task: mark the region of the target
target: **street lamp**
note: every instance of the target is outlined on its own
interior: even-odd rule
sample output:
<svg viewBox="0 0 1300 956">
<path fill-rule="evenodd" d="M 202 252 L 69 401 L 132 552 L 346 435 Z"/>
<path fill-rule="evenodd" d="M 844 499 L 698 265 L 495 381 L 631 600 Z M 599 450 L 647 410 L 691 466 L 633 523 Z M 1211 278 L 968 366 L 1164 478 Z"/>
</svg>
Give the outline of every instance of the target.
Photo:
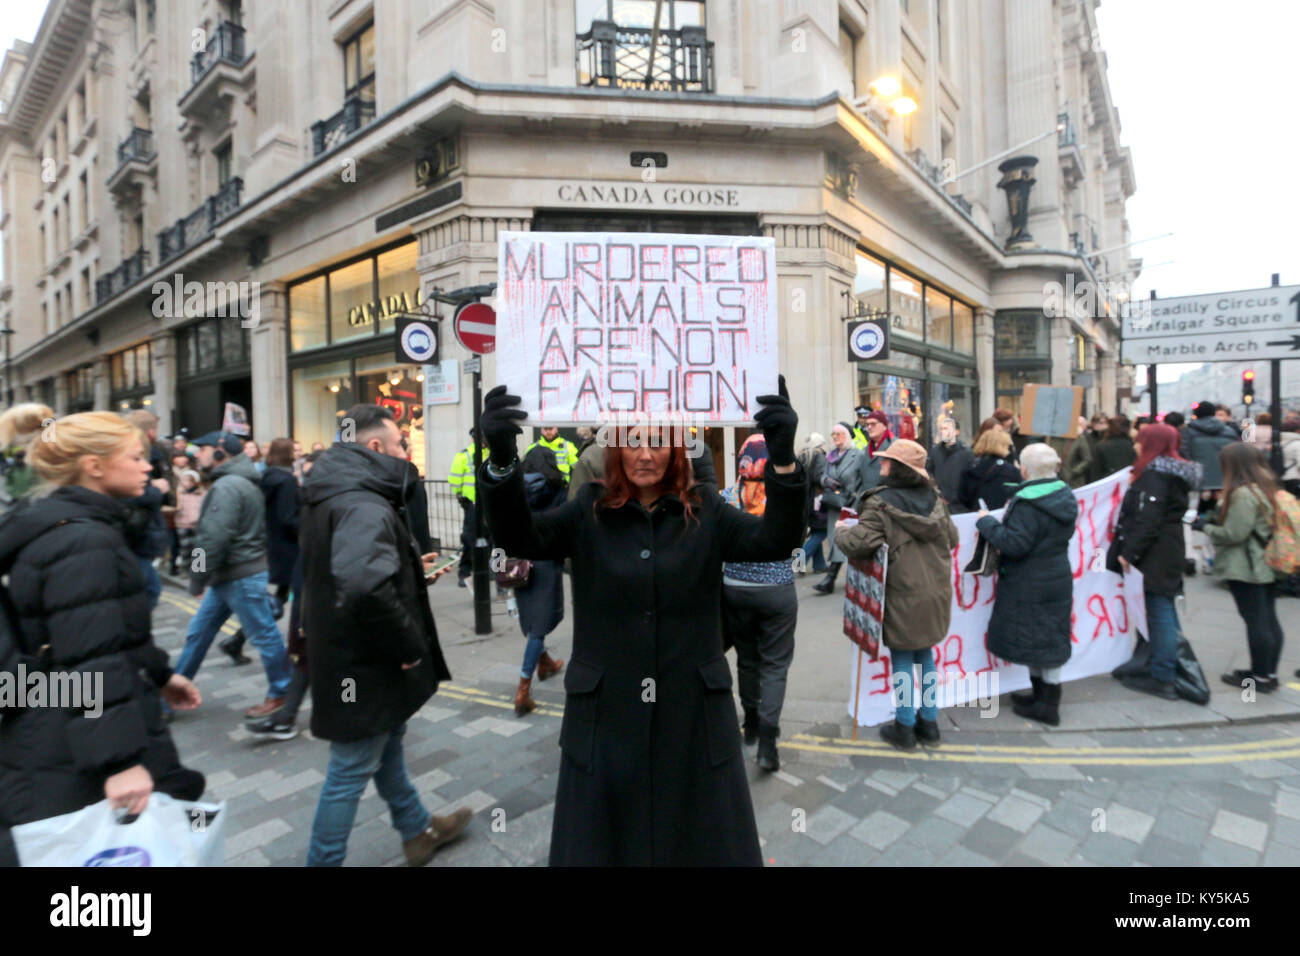
<svg viewBox="0 0 1300 956">
<path fill-rule="evenodd" d="M 864 115 L 872 115 L 867 111 L 878 100 L 886 101 L 889 110 L 900 117 L 909 115 L 917 110 L 918 104 L 914 98 L 903 94 L 902 83 L 895 77 L 886 75 L 878 78 L 869 85 L 867 95 L 853 100 L 851 105 Z M 889 117 L 882 115 L 876 117 L 883 123 L 887 124 Z"/>
</svg>

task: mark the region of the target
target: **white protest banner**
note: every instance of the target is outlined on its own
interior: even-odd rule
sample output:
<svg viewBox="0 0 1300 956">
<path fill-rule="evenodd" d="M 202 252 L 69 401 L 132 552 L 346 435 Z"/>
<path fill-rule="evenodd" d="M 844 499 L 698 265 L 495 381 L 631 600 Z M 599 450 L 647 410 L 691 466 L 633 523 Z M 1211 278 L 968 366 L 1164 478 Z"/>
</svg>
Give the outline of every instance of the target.
<svg viewBox="0 0 1300 956">
<path fill-rule="evenodd" d="M 1146 634 L 1145 608 L 1140 572 L 1124 576 L 1105 570 L 1105 556 L 1128 482 L 1128 469 L 1074 491 L 1081 507 L 1068 554 L 1074 579 L 1071 658 L 1062 671 L 1063 682 L 1109 672 L 1132 656 L 1137 631 Z M 979 577 L 961 572 L 973 555 L 977 534 L 975 513 L 953 516 L 960 538 L 951 563 L 954 588 L 949 635 L 933 649 L 940 677 L 934 692 L 939 706 L 973 705 L 978 698 L 1024 689 L 1030 685 L 1028 669 L 996 658 L 987 650 L 987 631 L 996 594 L 996 577 Z M 856 696 L 858 725 L 871 726 L 892 719 L 895 711 L 889 651 L 882 644 L 879 660 L 873 662 L 852 646 L 848 710 L 852 717 Z M 918 676 L 916 687 L 925 693 Z M 1001 518 L 1002 510 L 991 513 Z M 859 661 L 862 671 L 859 687 Z"/>
<path fill-rule="evenodd" d="M 778 333 L 774 242 L 770 238 L 672 234 L 503 232 L 500 238 L 496 301 L 498 380 L 520 396 L 530 424 L 674 422 L 720 425 L 752 424 L 758 395 L 777 393 Z"/>
</svg>

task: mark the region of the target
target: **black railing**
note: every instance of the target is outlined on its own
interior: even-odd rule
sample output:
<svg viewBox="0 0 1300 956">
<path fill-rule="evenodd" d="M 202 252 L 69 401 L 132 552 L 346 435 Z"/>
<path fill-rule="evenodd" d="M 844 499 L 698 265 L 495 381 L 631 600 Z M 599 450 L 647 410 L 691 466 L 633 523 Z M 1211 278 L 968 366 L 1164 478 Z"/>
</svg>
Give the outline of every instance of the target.
<svg viewBox="0 0 1300 956">
<path fill-rule="evenodd" d="M 461 550 L 461 532 L 463 524 L 463 512 L 455 494 L 446 480 L 425 479 L 424 483 L 428 505 L 429 530 L 434 549 L 441 552 L 456 551 Z"/>
<path fill-rule="evenodd" d="M 1069 112 L 1058 113 L 1058 148 L 1067 148 L 1077 145 L 1074 127 Z"/>
<path fill-rule="evenodd" d="M 313 123 L 311 129 L 313 149 L 313 156 L 317 156 L 344 141 L 374 119 L 375 115 L 375 101 L 354 95 L 345 99 L 342 109 L 331 117 Z"/>
<path fill-rule="evenodd" d="M 246 58 L 244 28 L 230 21 L 222 21 L 215 30 L 205 49 L 194 54 L 191 64 L 192 85 L 196 84 L 217 62 L 225 62 L 237 67 L 243 64 Z"/>
<path fill-rule="evenodd" d="M 143 161 L 150 158 L 155 154 L 151 131 L 134 127 L 126 139 L 117 146 L 117 159 L 119 168 L 131 161 Z"/>
<path fill-rule="evenodd" d="M 711 93 L 715 91 L 714 62 L 714 43 L 708 40 L 705 27 L 686 26 L 676 30 L 654 30 L 646 28 L 620 26 L 611 21 L 595 20 L 587 32 L 577 36 L 576 53 L 579 85 L 688 92 Z"/>
<path fill-rule="evenodd" d="M 211 235 L 217 225 L 236 211 L 239 207 L 242 188 L 242 179 L 233 176 L 214 194 L 206 199 L 202 205 L 172 225 L 158 232 L 159 264 L 167 261 Z"/>
<path fill-rule="evenodd" d="M 97 305 L 111 298 L 139 280 L 148 268 L 148 255 L 147 249 L 141 248 L 108 273 L 97 278 L 95 282 L 95 300 Z"/>
</svg>

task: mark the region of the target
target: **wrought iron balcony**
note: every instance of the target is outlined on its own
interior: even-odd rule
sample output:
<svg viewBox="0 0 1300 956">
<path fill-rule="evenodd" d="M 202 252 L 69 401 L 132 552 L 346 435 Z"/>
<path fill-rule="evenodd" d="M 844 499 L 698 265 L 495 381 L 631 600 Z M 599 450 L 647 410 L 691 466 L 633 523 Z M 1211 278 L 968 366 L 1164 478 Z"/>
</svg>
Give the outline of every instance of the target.
<svg viewBox="0 0 1300 956">
<path fill-rule="evenodd" d="M 373 120 L 375 116 L 375 101 L 354 95 L 345 99 L 342 110 L 330 117 L 313 123 L 311 129 L 313 149 L 313 156 L 317 156 L 344 141 Z"/>
<path fill-rule="evenodd" d="M 243 181 L 238 177 L 232 177 L 214 194 L 206 199 L 199 207 L 170 226 L 158 232 L 159 264 L 166 262 L 210 236 L 220 222 L 232 215 L 239 207 Z"/>
<path fill-rule="evenodd" d="M 111 298 L 142 278 L 148 266 L 148 252 L 142 247 L 108 273 L 97 278 L 95 282 L 95 300 L 97 305 Z"/>
<path fill-rule="evenodd" d="M 653 30 L 649 28 L 621 26 L 611 21 L 595 20 L 587 32 L 577 35 L 576 55 L 579 85 L 684 92 L 713 93 L 715 89 L 714 43 L 708 40 L 705 27 L 685 26 L 675 30 Z"/>
<path fill-rule="evenodd" d="M 151 131 L 134 127 L 126 139 L 117 146 L 117 159 L 119 168 L 132 161 L 148 161 L 154 157 L 155 151 Z"/>
<path fill-rule="evenodd" d="M 209 70 L 219 62 L 224 62 L 236 67 L 241 66 L 246 59 L 244 28 L 230 21 L 222 21 L 215 30 L 205 49 L 194 54 L 191 63 L 192 86 L 198 83 Z"/>
</svg>

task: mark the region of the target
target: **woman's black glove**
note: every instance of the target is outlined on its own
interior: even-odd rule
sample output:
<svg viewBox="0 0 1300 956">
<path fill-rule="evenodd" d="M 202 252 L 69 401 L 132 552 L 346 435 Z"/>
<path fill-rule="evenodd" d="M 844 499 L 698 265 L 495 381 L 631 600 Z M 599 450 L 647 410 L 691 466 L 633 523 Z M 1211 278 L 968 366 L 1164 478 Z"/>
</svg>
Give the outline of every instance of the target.
<svg viewBox="0 0 1300 956">
<path fill-rule="evenodd" d="M 769 459 L 775 466 L 787 466 L 795 463 L 795 437 L 799 418 L 790 403 L 783 374 L 779 379 L 779 395 L 758 396 L 757 400 L 762 407 L 755 416 L 756 425 L 764 435 Z"/>
<path fill-rule="evenodd" d="M 1207 523 L 1207 517 L 1203 514 L 1197 516 L 1193 521 L 1190 526 L 1193 531 L 1203 531 Z"/>
<path fill-rule="evenodd" d="M 488 392 L 484 399 L 484 404 L 479 423 L 480 431 L 489 448 L 489 461 L 500 470 L 508 467 L 517 459 L 516 436 L 523 432 L 516 421 L 527 418 L 527 413 L 517 407 L 521 401 L 520 397 L 508 394 L 506 385 L 498 385 Z"/>
</svg>

